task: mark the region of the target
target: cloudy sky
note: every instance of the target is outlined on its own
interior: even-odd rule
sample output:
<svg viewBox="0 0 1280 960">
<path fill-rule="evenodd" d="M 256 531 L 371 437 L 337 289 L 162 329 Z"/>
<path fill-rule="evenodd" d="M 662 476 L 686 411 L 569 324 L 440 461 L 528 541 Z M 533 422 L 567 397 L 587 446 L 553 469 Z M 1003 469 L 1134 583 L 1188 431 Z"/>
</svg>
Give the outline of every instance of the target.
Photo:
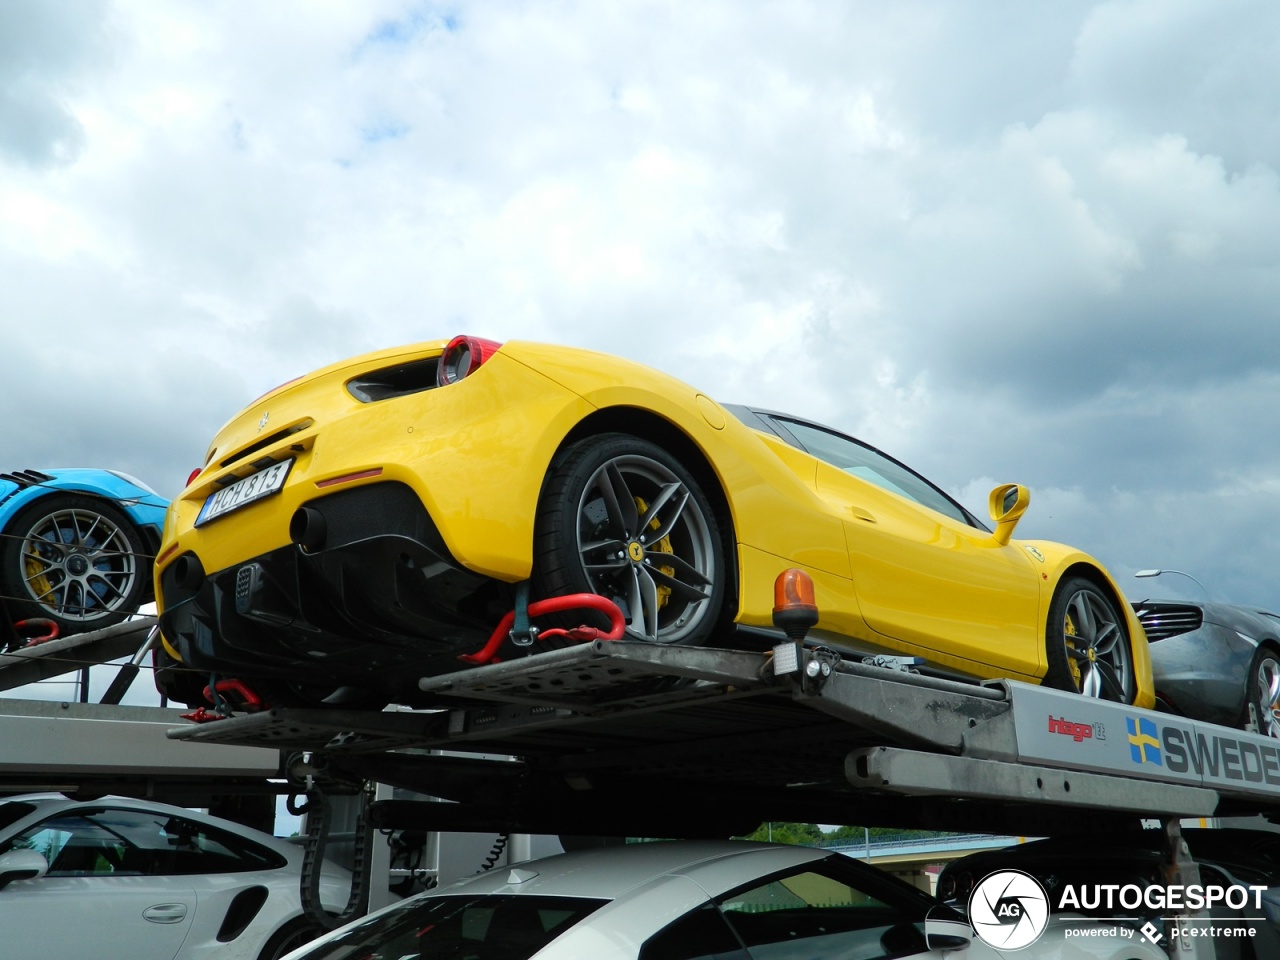
<svg viewBox="0 0 1280 960">
<path fill-rule="evenodd" d="M 97 466 L 125 469 L 173 496 L 223 420 L 267 389 L 319 365 L 373 348 L 457 334 L 544 340 L 611 351 L 662 368 L 719 398 L 794 411 L 845 429 L 908 461 L 984 515 L 987 489 L 1010 479 L 1030 485 L 1034 501 L 1018 535 L 1069 541 L 1101 557 L 1134 595 L 1203 595 L 1184 577 L 1130 581 L 1140 567 L 1192 572 L 1220 599 L 1280 607 L 1280 67 L 1280 6 L 1232 0 L 784 2 L 230 2 L 0 0 L 0 396 L 0 467 Z"/>
</svg>

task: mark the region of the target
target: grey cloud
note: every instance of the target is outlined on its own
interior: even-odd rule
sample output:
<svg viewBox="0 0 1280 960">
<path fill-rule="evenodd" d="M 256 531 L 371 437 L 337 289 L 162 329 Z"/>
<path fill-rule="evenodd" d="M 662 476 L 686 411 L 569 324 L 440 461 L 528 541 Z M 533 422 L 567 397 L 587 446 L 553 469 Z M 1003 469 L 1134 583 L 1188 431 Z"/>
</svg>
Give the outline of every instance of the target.
<svg viewBox="0 0 1280 960">
<path fill-rule="evenodd" d="M 1257 162 L 1280 166 L 1280 131 L 1277 127 L 1273 93 L 1276 70 L 1275 37 L 1280 29 L 1280 11 L 1271 4 L 1232 0 L 1208 6 L 1187 0 L 1164 2 L 1098 4 L 1079 34 L 1069 87 L 1077 98 L 1122 118 L 1126 125 L 1153 133 L 1175 132 L 1187 137 L 1193 151 L 1220 155 L 1234 174 Z"/>
<path fill-rule="evenodd" d="M 21 83 L 10 83 L 0 89 L 0 154 L 36 167 L 53 166 L 73 161 L 83 147 L 84 129 L 48 92 Z"/>
<path fill-rule="evenodd" d="M 100 64 L 105 55 L 104 30 L 104 3 L 99 0 L 73 0 L 64 4 L 25 3 L 20 0 L 0 1 L 0 156 L 39 168 L 72 162 L 83 147 L 84 129 L 64 100 L 79 85 L 86 71 Z"/>
</svg>

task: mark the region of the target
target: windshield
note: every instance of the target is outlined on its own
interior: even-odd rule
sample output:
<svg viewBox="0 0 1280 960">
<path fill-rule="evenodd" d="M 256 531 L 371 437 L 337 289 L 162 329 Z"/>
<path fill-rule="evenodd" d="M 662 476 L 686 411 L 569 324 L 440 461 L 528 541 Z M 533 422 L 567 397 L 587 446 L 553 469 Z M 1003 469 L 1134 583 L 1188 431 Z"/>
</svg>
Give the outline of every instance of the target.
<svg viewBox="0 0 1280 960">
<path fill-rule="evenodd" d="M 373 955 L 401 960 L 525 960 L 608 901 L 596 899 L 497 895 L 477 897 L 455 896 L 425 897 L 407 901 L 395 909 L 367 919 L 332 939 L 325 939 L 302 956 L 307 960 L 358 960 Z"/>
</svg>

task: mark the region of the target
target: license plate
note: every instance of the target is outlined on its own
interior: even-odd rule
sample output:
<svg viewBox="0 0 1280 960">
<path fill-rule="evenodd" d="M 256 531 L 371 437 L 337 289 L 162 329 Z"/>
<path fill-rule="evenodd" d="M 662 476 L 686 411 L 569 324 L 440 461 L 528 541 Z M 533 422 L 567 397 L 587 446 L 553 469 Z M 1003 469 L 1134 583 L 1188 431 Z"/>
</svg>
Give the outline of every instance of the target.
<svg viewBox="0 0 1280 960">
<path fill-rule="evenodd" d="M 249 504 L 279 492 L 294 462 L 289 459 L 277 463 L 268 468 L 236 482 L 216 492 L 206 499 L 195 522 L 196 526 L 206 523 Z"/>
</svg>

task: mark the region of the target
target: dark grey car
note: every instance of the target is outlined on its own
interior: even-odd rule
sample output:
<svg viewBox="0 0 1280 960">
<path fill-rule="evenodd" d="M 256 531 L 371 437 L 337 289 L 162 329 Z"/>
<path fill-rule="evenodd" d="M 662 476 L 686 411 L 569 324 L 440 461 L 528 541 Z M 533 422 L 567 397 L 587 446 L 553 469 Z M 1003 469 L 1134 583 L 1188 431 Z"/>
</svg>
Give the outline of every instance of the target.
<svg viewBox="0 0 1280 960">
<path fill-rule="evenodd" d="M 1143 601 L 1132 604 L 1149 640 L 1158 708 L 1195 719 L 1243 728 L 1251 721 L 1250 704 L 1255 712 L 1258 732 L 1280 738 L 1280 615 L 1255 607 L 1213 602 Z"/>
</svg>

